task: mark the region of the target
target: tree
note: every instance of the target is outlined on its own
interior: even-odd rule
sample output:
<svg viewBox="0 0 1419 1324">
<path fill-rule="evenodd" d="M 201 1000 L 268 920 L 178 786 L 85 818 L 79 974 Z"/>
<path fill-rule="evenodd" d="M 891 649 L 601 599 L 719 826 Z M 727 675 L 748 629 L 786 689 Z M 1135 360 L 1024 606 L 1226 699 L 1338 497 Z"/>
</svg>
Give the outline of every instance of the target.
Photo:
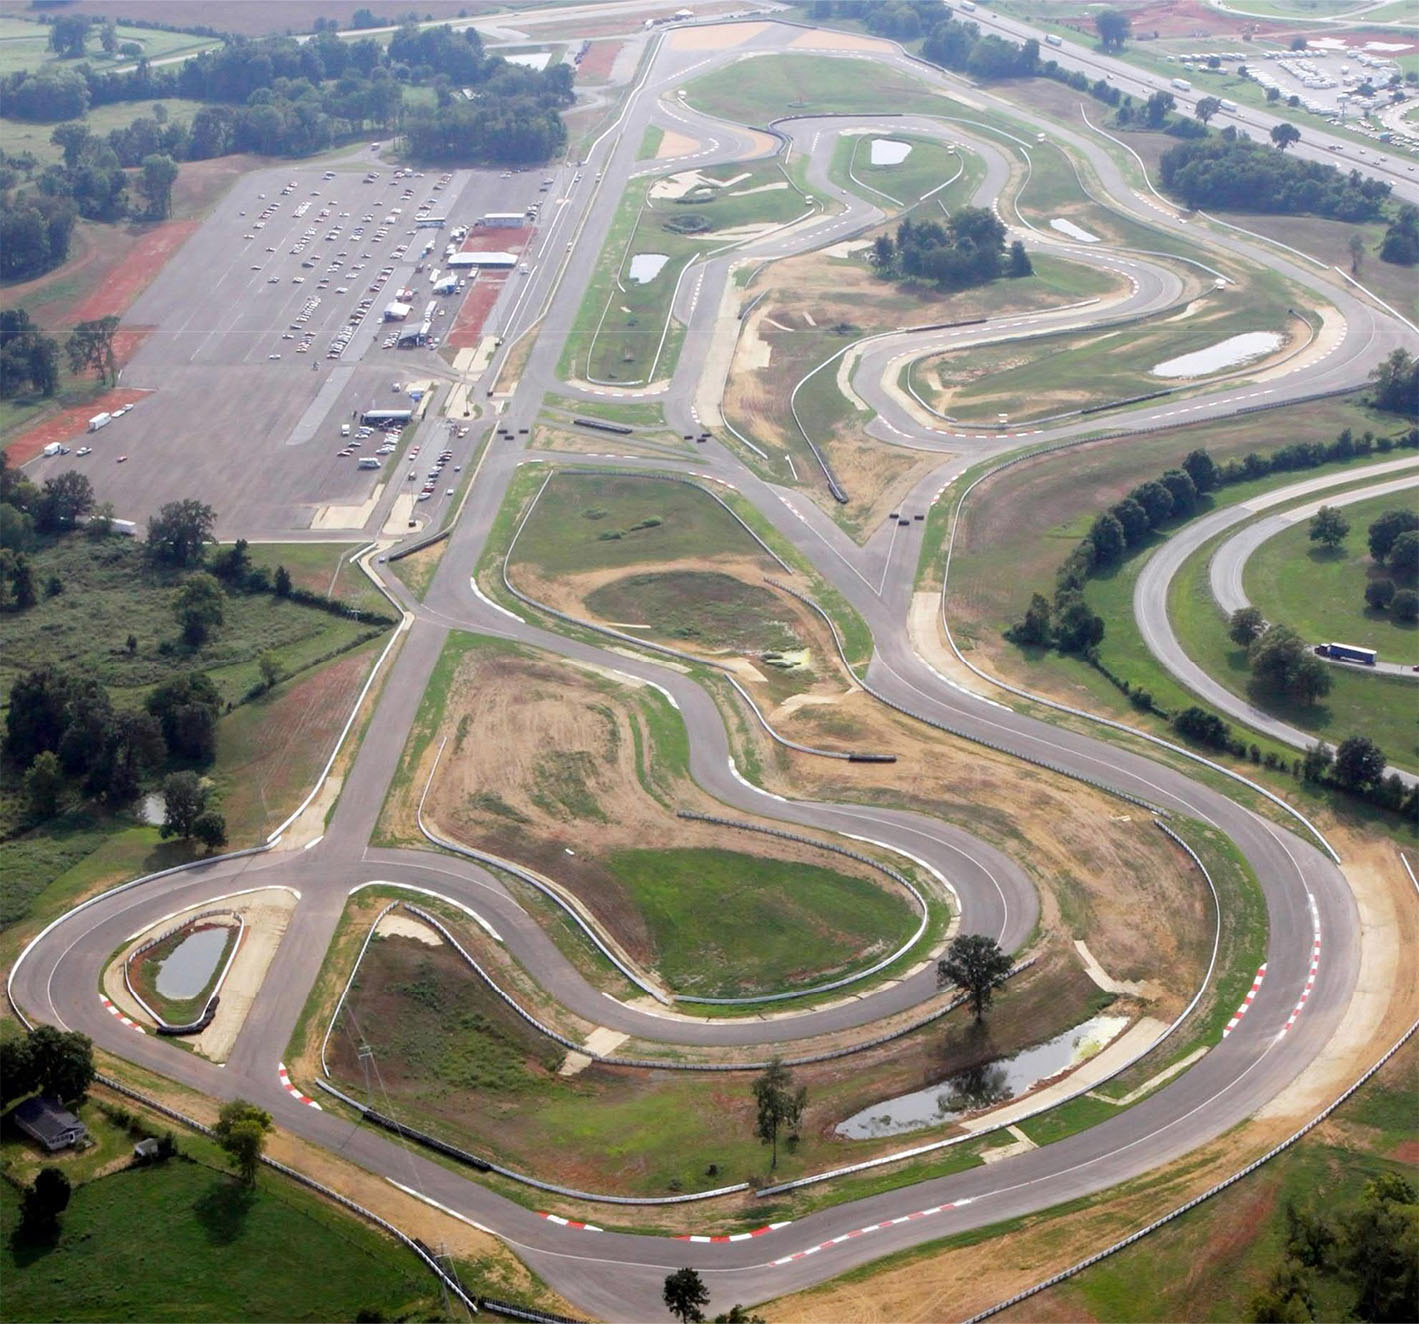
<svg viewBox="0 0 1419 1324">
<path fill-rule="evenodd" d="M 1391 579 L 1381 579 L 1368 582 L 1365 591 L 1365 599 L 1368 606 L 1375 610 L 1384 610 L 1389 608 L 1396 593 L 1396 587 Z"/>
<path fill-rule="evenodd" d="M 21 1225 L 25 1234 L 37 1238 L 51 1236 L 58 1230 L 59 1217 L 70 1203 L 71 1185 L 68 1178 L 60 1168 L 46 1165 L 37 1175 L 33 1184 L 25 1190 L 22 1200 L 22 1212 Z"/>
<path fill-rule="evenodd" d="M 1353 790 L 1366 790 L 1378 784 L 1385 772 L 1386 761 L 1382 750 L 1372 741 L 1365 737 L 1356 735 L 1342 741 L 1336 752 L 1332 773 L 1333 779 L 1343 787 Z"/>
<path fill-rule="evenodd" d="M 1001 949 L 995 939 L 979 934 L 957 936 L 952 942 L 946 956 L 937 961 L 937 987 L 955 985 L 969 996 L 975 1019 L 981 1021 L 993 998 L 994 991 L 1004 985 L 1013 967 L 1011 957 Z"/>
<path fill-rule="evenodd" d="M 178 177 L 178 167 L 170 155 L 153 152 L 142 159 L 141 189 L 148 201 L 148 215 L 150 219 L 161 220 L 170 216 L 172 187 Z"/>
<path fill-rule="evenodd" d="M 1302 766 L 1302 779 L 1309 783 L 1319 783 L 1325 778 L 1334 760 L 1334 751 L 1321 740 L 1306 750 Z"/>
<path fill-rule="evenodd" d="M 58 124 L 51 133 L 50 140 L 52 144 L 61 148 L 65 169 L 75 170 L 80 163 L 84 148 L 93 140 L 89 125 L 80 119 Z"/>
<path fill-rule="evenodd" d="M 1306 646 L 1294 630 L 1282 624 L 1273 624 L 1248 648 L 1248 659 L 1254 683 L 1260 691 L 1273 698 L 1284 698 L 1303 705 L 1311 705 L 1330 692 L 1332 681 L 1328 669 Z"/>
<path fill-rule="evenodd" d="M 279 660 L 275 654 L 269 650 L 260 654 L 258 658 L 258 665 L 262 680 L 263 687 L 268 690 L 276 684 L 281 674 L 281 669 Z"/>
<path fill-rule="evenodd" d="M 1404 532 L 1419 529 L 1419 513 L 1409 509 L 1393 509 L 1385 512 L 1367 528 L 1370 556 L 1378 563 L 1384 563 L 1398 537 Z"/>
<path fill-rule="evenodd" d="M 1396 349 L 1376 367 L 1372 376 L 1376 386 L 1374 405 L 1384 411 L 1398 413 L 1411 418 L 1419 417 L 1419 361 L 1401 347 Z"/>
<path fill-rule="evenodd" d="M 94 496 L 92 485 L 88 477 L 76 470 L 68 470 L 45 481 L 36 506 L 35 515 L 37 526 L 46 532 L 63 532 L 73 528 L 93 510 Z"/>
<path fill-rule="evenodd" d="M 86 15 L 59 15 L 54 20 L 51 26 L 48 45 L 51 50 L 62 59 L 75 58 L 82 58 L 85 52 L 85 46 L 90 20 Z"/>
<path fill-rule="evenodd" d="M 1121 558 L 1127 546 L 1122 524 L 1111 514 L 1105 513 L 1096 517 L 1088 535 L 1088 541 L 1093 547 L 1093 561 L 1096 566 L 1111 566 Z"/>
<path fill-rule="evenodd" d="M 231 1158 L 244 1185 L 254 1186 L 267 1134 L 272 1124 L 270 1114 L 245 1100 L 237 1099 L 222 1106 L 217 1124 L 213 1129 L 214 1137 Z"/>
<path fill-rule="evenodd" d="M 807 1086 L 800 1086 L 795 1089 L 791 1071 L 783 1065 L 781 1058 L 776 1054 L 752 1086 L 756 1105 L 755 1135 L 761 1142 L 772 1146 L 771 1170 L 776 1167 L 778 1137 L 781 1129 L 787 1128 L 791 1135 L 795 1133 L 807 1099 Z"/>
<path fill-rule="evenodd" d="M 710 1296 L 699 1274 L 691 1268 L 683 1268 L 666 1276 L 663 1288 L 663 1298 L 666 1308 L 684 1324 L 693 1324 L 704 1319 L 703 1307 L 708 1304 Z"/>
<path fill-rule="evenodd" d="M 1139 544 L 1146 539 L 1152 527 L 1146 512 L 1136 500 L 1126 497 L 1111 508 L 1110 512 L 1122 527 L 1127 543 L 1131 547 Z"/>
<path fill-rule="evenodd" d="M 1287 121 L 1282 121 L 1275 125 L 1270 132 L 1271 141 L 1282 152 L 1300 140 L 1301 134 L 1295 126 Z"/>
<path fill-rule="evenodd" d="M 1419 530 L 1409 530 L 1400 534 L 1391 546 L 1387 560 L 1389 569 L 1394 580 L 1407 586 L 1412 586 L 1419 582 Z"/>
<path fill-rule="evenodd" d="M 15 1035 L 0 1039 L 0 1103 L 7 1103 L 11 1100 L 21 1098 L 33 1092 L 38 1084 L 29 1037 L 25 1035 Z"/>
<path fill-rule="evenodd" d="M 284 565 L 278 564 L 274 576 L 274 592 L 277 597 L 284 598 L 289 597 L 292 587 L 291 577 Z"/>
<path fill-rule="evenodd" d="M 1344 1218 L 1340 1267 L 1345 1277 L 1355 1285 L 1358 1294 L 1352 1317 L 1370 1322 L 1408 1321 L 1419 1317 L 1419 1210 L 1413 1185 L 1392 1171 L 1367 1182 L 1361 1204 Z"/>
<path fill-rule="evenodd" d="M 1220 485 L 1220 474 L 1217 466 L 1205 449 L 1198 449 L 1191 452 L 1185 457 L 1180 466 L 1193 480 L 1196 489 L 1201 495 L 1214 490 Z"/>
<path fill-rule="evenodd" d="M 174 601 L 173 612 L 182 631 L 184 640 L 191 648 L 198 648 L 207 640 L 212 630 L 221 626 L 224 620 L 224 608 L 225 596 L 217 580 L 209 574 L 197 573 L 188 577 L 179 590 Z"/>
<path fill-rule="evenodd" d="M 81 1033 L 61 1030 L 41 1023 L 28 1034 L 34 1086 L 40 1093 L 66 1103 L 77 1102 L 84 1097 L 95 1075 L 91 1040 Z"/>
<path fill-rule="evenodd" d="M 1408 588 L 1396 591 L 1390 605 L 1390 611 L 1397 620 L 1408 623 L 1419 620 L 1419 592 Z"/>
<path fill-rule="evenodd" d="M 1051 611 L 1049 601 L 1041 594 L 1034 592 L 1022 623 L 1015 628 L 1014 638 L 1017 643 L 1029 646 L 1047 646 L 1051 643 L 1052 635 L 1050 619 Z"/>
<path fill-rule="evenodd" d="M 78 323 L 65 341 L 65 349 L 72 372 L 79 373 L 90 367 L 96 372 L 101 383 L 106 384 L 117 381 L 117 369 L 113 346 L 113 339 L 121 320 L 114 314 L 102 318 Z"/>
<path fill-rule="evenodd" d="M 1088 655 L 1103 639 L 1105 628 L 1103 618 L 1091 609 L 1081 593 L 1074 591 L 1060 594 L 1055 602 L 1055 644 L 1061 652 Z"/>
<path fill-rule="evenodd" d="M 203 845 L 209 855 L 227 843 L 227 832 L 224 816 L 214 811 L 207 810 L 197 816 L 192 825 L 191 835 Z"/>
<path fill-rule="evenodd" d="M 728 1311 L 715 1316 L 713 1324 L 767 1324 L 762 1316 L 752 1313 L 740 1304 L 736 1303 Z"/>
<path fill-rule="evenodd" d="M 1145 123 L 1149 128 L 1160 129 L 1166 124 L 1168 116 L 1175 107 L 1177 101 L 1170 92 L 1159 90 L 1151 94 L 1145 103 L 1144 110 Z"/>
<path fill-rule="evenodd" d="M 1212 117 L 1222 109 L 1220 99 L 1212 96 L 1206 96 L 1199 99 L 1194 110 L 1195 117 L 1205 125 L 1209 122 Z"/>
<path fill-rule="evenodd" d="M 1234 642 L 1243 647 L 1248 647 L 1265 631 L 1266 623 L 1263 615 L 1259 609 L 1253 606 L 1236 609 L 1229 618 L 1228 627 L 1228 636 Z"/>
<path fill-rule="evenodd" d="M 54 752 L 46 750 L 36 756 L 24 775 L 24 790 L 31 814 L 38 819 L 47 819 L 57 812 L 64 789 L 65 782 L 58 758 Z"/>
<path fill-rule="evenodd" d="M 189 566 L 201 560 L 204 543 L 211 539 L 216 517 L 215 510 L 193 498 L 164 504 L 157 515 L 149 518 L 146 545 L 147 553 L 157 561 L 181 567 Z"/>
<path fill-rule="evenodd" d="M 1350 532 L 1350 523 L 1338 507 L 1322 506 L 1310 522 L 1308 536 L 1310 542 L 1317 542 L 1332 550 L 1339 548 Z"/>
<path fill-rule="evenodd" d="M 195 824 L 206 808 L 207 792 L 200 777 L 189 769 L 170 773 L 163 781 L 162 792 L 164 807 L 164 820 L 159 833 L 165 839 L 171 837 L 192 838 Z"/>
<path fill-rule="evenodd" d="M 1011 243 L 1007 260 L 1006 275 L 1012 278 L 1020 278 L 1030 276 L 1034 274 L 1032 262 L 1021 240 L 1016 240 Z"/>
<path fill-rule="evenodd" d="M 170 754 L 176 757 L 197 762 L 210 762 L 215 753 L 216 735 L 216 719 L 222 705 L 220 694 L 211 678 L 202 672 L 190 672 L 175 677 L 159 686 L 149 695 L 146 705 L 148 711 L 159 723 L 163 740 Z"/>
<path fill-rule="evenodd" d="M 1105 50 L 1120 50 L 1131 33 L 1131 19 L 1128 14 L 1118 10 L 1109 9 L 1102 11 L 1095 16 L 1095 25 L 1102 45 Z"/>
<path fill-rule="evenodd" d="M 1363 236 L 1357 232 L 1351 235 L 1347 245 L 1351 258 L 1351 273 L 1356 276 L 1359 272 L 1365 250 Z"/>
</svg>

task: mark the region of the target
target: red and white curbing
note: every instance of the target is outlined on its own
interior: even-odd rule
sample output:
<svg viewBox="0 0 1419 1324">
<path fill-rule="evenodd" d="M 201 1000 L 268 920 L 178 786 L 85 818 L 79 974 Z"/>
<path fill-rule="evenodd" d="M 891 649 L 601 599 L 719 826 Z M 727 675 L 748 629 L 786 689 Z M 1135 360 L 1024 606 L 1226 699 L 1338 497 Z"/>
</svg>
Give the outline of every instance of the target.
<svg viewBox="0 0 1419 1324">
<path fill-rule="evenodd" d="M 1256 997 L 1264 980 L 1267 968 L 1267 963 L 1263 963 L 1259 968 L 1252 985 L 1238 1010 L 1224 1028 L 1222 1035 L 1224 1039 L 1237 1027 L 1246 1014 Z"/>
<path fill-rule="evenodd" d="M 918 1221 L 936 1214 L 966 1206 L 973 1202 L 969 1197 L 947 1203 L 854 1230 L 812 1247 L 780 1258 L 772 1262 L 771 1267 L 778 1267 L 801 1260 L 819 1252 L 879 1230 L 883 1230 L 906 1223 Z"/>
<path fill-rule="evenodd" d="M 106 1010 L 124 1025 L 141 1033 L 147 1034 L 146 1029 L 123 1013 L 107 996 L 101 995 L 101 1001 Z"/>
<path fill-rule="evenodd" d="M 290 1081 L 288 1070 L 283 1062 L 278 1064 L 278 1074 L 282 1088 L 297 1101 L 320 1111 L 320 1105 L 313 1099 L 305 1094 Z"/>
<path fill-rule="evenodd" d="M 1313 922 L 1313 944 L 1310 965 L 1306 982 L 1298 1000 L 1288 1019 L 1277 1037 L 1283 1036 L 1295 1024 L 1311 994 L 1317 979 L 1321 949 L 1321 933 L 1318 914 L 1313 898 L 1310 902 Z"/>
<path fill-rule="evenodd" d="M 577 1230 L 582 1230 L 590 1232 L 601 1232 L 605 1230 L 595 1225 L 575 1220 L 571 1220 L 557 1215 L 537 1210 L 539 1216 L 555 1224 Z"/>
<path fill-rule="evenodd" d="M 771 1223 L 745 1233 L 714 1235 L 676 1235 L 675 1240 L 701 1244 L 717 1244 L 741 1242 L 759 1237 L 790 1225 L 789 1221 Z"/>
</svg>

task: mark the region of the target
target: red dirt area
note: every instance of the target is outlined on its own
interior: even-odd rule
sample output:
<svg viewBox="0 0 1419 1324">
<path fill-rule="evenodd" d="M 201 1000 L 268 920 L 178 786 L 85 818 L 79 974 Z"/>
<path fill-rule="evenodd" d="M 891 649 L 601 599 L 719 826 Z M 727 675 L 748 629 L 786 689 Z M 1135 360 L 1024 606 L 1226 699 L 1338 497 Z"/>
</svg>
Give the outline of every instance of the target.
<svg viewBox="0 0 1419 1324">
<path fill-rule="evenodd" d="M 454 324 L 444 343 L 453 348 L 469 348 L 477 345 L 486 319 L 501 293 L 507 278 L 506 273 L 491 274 L 483 272 L 471 285 L 456 316 Z"/>
<path fill-rule="evenodd" d="M 4 449 L 10 465 L 22 465 L 35 457 L 51 442 L 69 442 L 86 432 L 88 420 L 101 412 L 110 412 L 125 404 L 135 404 L 144 399 L 151 392 L 132 388 L 119 388 L 108 392 L 85 405 L 67 408 L 49 416 L 19 436 Z"/>
<path fill-rule="evenodd" d="M 1283 20 L 1262 20 L 1224 14 L 1199 0 L 1160 0 L 1129 11 L 1135 40 L 1155 36 L 1162 38 L 1239 36 L 1246 30 L 1287 26 Z M 1092 23 L 1085 30 L 1093 34 Z"/>
<path fill-rule="evenodd" d="M 123 314 L 182 244 L 200 225 L 195 219 L 164 223 L 142 235 L 117 268 L 102 285 L 68 311 L 65 320 L 76 322 Z"/>
<path fill-rule="evenodd" d="M 582 78 L 606 79 L 610 76 L 614 62 L 624 43 L 620 40 L 593 42 L 577 68 L 577 77 Z"/>
</svg>

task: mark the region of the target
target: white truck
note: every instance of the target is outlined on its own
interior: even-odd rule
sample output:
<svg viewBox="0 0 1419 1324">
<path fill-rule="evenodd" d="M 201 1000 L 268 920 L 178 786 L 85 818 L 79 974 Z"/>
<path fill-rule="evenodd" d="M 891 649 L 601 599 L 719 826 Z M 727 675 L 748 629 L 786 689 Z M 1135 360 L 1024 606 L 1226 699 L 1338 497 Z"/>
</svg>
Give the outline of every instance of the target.
<svg viewBox="0 0 1419 1324">
<path fill-rule="evenodd" d="M 1045 39 L 1046 44 L 1055 47 L 1060 47 L 1062 44 L 1062 40 L 1058 35 L 1052 34 L 1046 34 Z"/>
<path fill-rule="evenodd" d="M 69 448 L 57 442 L 48 443 L 43 449 L 41 454 L 45 457 L 51 457 L 66 454 L 68 453 Z"/>
<path fill-rule="evenodd" d="M 1189 92 L 1193 89 L 1190 81 L 1182 78 L 1175 78 L 1171 80 L 1171 87 L 1184 92 Z"/>
<path fill-rule="evenodd" d="M 102 412 L 88 419 L 88 432 L 95 432 L 106 426 L 111 422 L 112 416 L 110 412 Z"/>
<path fill-rule="evenodd" d="M 379 458 L 372 456 L 361 457 L 358 461 L 358 468 L 366 470 L 376 470 L 381 468 L 381 462 Z"/>
</svg>

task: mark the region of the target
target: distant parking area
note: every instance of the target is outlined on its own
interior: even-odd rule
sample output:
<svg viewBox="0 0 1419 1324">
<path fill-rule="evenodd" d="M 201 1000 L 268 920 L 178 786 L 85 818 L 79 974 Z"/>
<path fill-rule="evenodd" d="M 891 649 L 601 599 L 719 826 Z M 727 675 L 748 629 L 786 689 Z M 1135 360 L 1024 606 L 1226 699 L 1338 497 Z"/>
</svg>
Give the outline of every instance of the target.
<svg viewBox="0 0 1419 1324">
<path fill-rule="evenodd" d="M 340 429 L 368 409 L 397 404 L 391 387 L 420 379 L 446 391 L 450 370 L 434 350 L 454 322 L 463 289 L 434 294 L 435 275 L 455 227 L 475 225 L 484 213 L 522 211 L 539 199 L 539 175 L 481 171 L 402 171 L 354 157 L 337 165 L 289 164 L 244 175 L 129 310 L 123 327 L 146 329 L 145 341 L 123 372 L 122 387 L 146 393 L 137 408 L 97 431 L 67 438 L 72 451 L 89 444 L 92 454 L 41 458 L 32 467 L 36 479 L 79 462 L 119 517 L 141 521 L 165 502 L 195 495 L 216 507 L 223 536 L 269 537 L 313 528 L 359 530 L 380 518 L 374 499 L 388 479 L 405 480 L 387 451 L 388 468 L 359 467 L 372 448 L 351 447 Z M 389 341 L 409 323 L 385 323 L 383 311 L 403 293 L 413 323 L 430 322 L 430 344 L 396 349 Z"/>
</svg>

